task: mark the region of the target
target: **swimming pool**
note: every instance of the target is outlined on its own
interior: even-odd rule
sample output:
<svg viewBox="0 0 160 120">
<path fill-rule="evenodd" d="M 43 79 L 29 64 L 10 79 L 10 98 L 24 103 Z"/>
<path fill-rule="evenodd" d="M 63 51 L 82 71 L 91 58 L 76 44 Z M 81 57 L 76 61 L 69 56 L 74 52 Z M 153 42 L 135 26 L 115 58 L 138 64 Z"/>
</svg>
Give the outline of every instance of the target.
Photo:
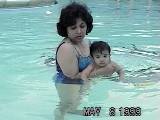
<svg viewBox="0 0 160 120">
<path fill-rule="evenodd" d="M 92 32 L 88 37 L 91 41 L 98 40 L 106 40 L 112 46 L 112 58 L 120 64 L 124 66 L 126 73 L 126 80 L 124 83 L 120 82 L 115 82 L 116 78 L 96 78 L 93 82 L 87 96 L 85 96 L 80 108 L 87 106 L 101 106 L 102 110 L 100 116 L 96 117 L 87 117 L 67 114 L 66 119 L 87 120 L 85 119 L 103 120 L 107 119 L 122 120 L 128 119 L 145 120 L 149 120 L 151 119 L 158 120 L 160 111 L 160 107 L 159 103 L 160 99 L 160 33 L 160 8 L 159 10 L 160 2 L 157 0 L 152 0 L 137 1 L 133 0 L 116 2 L 117 1 L 105 0 L 98 1 L 96 0 L 83 0 L 91 9 L 94 19 L 94 28 Z M 53 111 L 58 101 L 58 97 L 56 90 L 52 81 L 52 77 L 55 73 L 55 65 L 51 63 L 52 58 L 54 58 L 56 47 L 62 38 L 56 34 L 56 24 L 60 9 L 65 3 L 64 1 L 60 0 L 58 5 L 31 8 L 9 9 L 0 9 L 0 48 L 1 54 L 0 63 L 0 119 L 11 120 L 49 120 L 53 119 Z M 121 107 L 137 107 L 137 106 L 142 108 L 142 115 L 133 117 L 119 116 L 119 110 L 116 115 L 111 117 L 108 115 L 110 107 L 120 108 Z"/>
</svg>

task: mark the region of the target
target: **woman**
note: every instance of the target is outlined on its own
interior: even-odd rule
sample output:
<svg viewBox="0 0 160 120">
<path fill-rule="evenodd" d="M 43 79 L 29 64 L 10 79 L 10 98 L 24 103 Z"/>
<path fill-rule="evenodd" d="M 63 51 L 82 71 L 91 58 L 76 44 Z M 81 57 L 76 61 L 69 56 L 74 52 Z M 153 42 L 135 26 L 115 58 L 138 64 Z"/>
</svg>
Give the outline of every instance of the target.
<svg viewBox="0 0 160 120">
<path fill-rule="evenodd" d="M 80 79 L 80 74 L 88 65 L 92 63 L 92 61 L 90 57 L 90 52 L 89 48 L 90 46 L 89 41 L 88 41 L 84 39 L 87 34 L 91 32 L 93 27 L 92 22 L 93 24 L 93 19 L 89 11 L 88 10 L 87 6 L 74 2 L 73 2 L 61 10 L 59 21 L 57 25 L 58 34 L 64 38 L 57 48 L 56 57 L 56 63 L 57 71 L 55 83 L 56 87 L 60 100 L 59 108 L 56 109 L 55 114 L 55 119 L 58 120 L 63 120 L 66 112 L 72 112 L 76 109 L 79 104 L 80 98 L 80 93 L 81 85 L 83 84 L 83 80 Z"/>
</svg>

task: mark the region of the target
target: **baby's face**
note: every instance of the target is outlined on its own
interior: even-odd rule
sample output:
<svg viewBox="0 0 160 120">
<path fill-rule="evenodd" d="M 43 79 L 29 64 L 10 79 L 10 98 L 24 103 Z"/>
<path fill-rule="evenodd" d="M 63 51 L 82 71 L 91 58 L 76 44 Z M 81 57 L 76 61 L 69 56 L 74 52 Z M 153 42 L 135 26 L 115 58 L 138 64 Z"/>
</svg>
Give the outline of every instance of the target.
<svg viewBox="0 0 160 120">
<path fill-rule="evenodd" d="M 106 50 L 104 51 L 101 52 L 103 53 L 97 52 L 96 52 L 93 54 L 93 58 L 96 65 L 100 67 L 103 67 L 110 63 L 110 55 L 108 51 Z"/>
</svg>

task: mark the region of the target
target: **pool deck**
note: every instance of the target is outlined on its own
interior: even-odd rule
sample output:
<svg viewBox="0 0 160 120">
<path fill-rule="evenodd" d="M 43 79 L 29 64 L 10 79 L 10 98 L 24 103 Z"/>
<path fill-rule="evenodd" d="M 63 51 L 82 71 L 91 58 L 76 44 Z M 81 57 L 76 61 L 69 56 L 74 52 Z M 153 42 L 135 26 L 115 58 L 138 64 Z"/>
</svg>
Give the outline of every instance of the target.
<svg viewBox="0 0 160 120">
<path fill-rule="evenodd" d="M 55 0 L 0 0 L 0 8 L 9 8 L 24 7 L 28 7 L 35 6 L 46 5 L 57 4 L 57 1 Z"/>
</svg>

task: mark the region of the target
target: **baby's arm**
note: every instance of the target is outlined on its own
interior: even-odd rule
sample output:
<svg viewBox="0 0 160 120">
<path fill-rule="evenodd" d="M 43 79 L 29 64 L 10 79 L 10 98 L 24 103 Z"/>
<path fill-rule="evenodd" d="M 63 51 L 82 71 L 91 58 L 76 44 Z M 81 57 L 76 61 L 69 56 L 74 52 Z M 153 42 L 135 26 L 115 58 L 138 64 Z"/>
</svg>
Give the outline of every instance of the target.
<svg viewBox="0 0 160 120">
<path fill-rule="evenodd" d="M 88 65 L 88 67 L 84 69 L 81 73 L 81 79 L 86 80 L 88 80 L 89 77 L 91 72 L 93 71 L 94 67 L 94 66 L 95 65 L 92 64 Z"/>
<path fill-rule="evenodd" d="M 122 67 L 116 63 L 114 61 L 115 69 L 116 71 L 119 76 L 119 80 L 124 80 L 125 79 L 124 75 L 124 71 Z"/>
</svg>

